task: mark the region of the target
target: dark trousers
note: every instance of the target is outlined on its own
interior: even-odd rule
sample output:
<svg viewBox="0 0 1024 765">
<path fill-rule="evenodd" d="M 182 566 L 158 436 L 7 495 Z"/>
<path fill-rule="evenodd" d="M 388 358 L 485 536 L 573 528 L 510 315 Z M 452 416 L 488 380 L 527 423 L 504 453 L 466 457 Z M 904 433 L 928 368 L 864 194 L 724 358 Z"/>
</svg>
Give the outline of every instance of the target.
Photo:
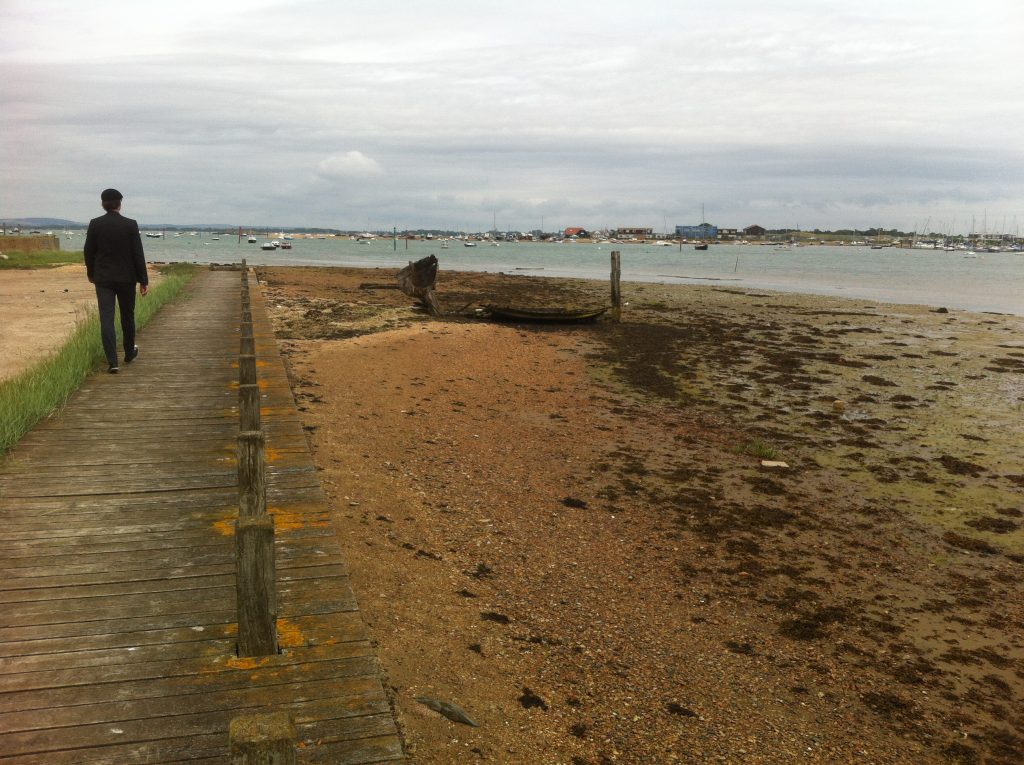
<svg viewBox="0 0 1024 765">
<path fill-rule="evenodd" d="M 126 353 L 135 346 L 135 319 L 134 315 L 136 294 L 136 283 L 116 283 L 108 282 L 95 284 L 99 310 L 102 344 L 109 366 L 118 366 L 118 361 L 115 322 L 115 299 L 120 311 L 123 346 Z"/>
</svg>

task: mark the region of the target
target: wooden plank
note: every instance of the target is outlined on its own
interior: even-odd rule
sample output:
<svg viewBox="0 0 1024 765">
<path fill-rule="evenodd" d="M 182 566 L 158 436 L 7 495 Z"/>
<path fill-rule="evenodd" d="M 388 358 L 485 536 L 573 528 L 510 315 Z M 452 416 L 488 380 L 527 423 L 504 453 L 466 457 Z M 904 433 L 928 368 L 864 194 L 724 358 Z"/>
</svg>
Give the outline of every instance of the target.
<svg viewBox="0 0 1024 765">
<path fill-rule="evenodd" d="M 207 656 L 214 652 L 229 653 L 234 650 L 236 627 L 232 621 L 218 624 L 140 631 L 11 642 L 0 644 L 0 673 L 26 672 L 166 659 L 170 658 Z M 283 633 L 284 647 L 352 642 L 366 642 L 368 634 L 358 612 L 332 612 L 325 614 L 303 614 L 279 620 L 279 631 Z"/>
<path fill-rule="evenodd" d="M 99 746 L 110 740 L 110 733 L 104 726 L 115 725 L 123 731 L 117 735 L 135 741 L 165 737 L 169 728 L 160 718 L 171 717 L 176 735 L 201 735 L 223 729 L 222 722 L 216 719 L 220 714 L 234 715 L 245 709 L 271 706 L 294 709 L 308 720 L 374 716 L 388 713 L 386 696 L 372 678 L 342 678 L 243 688 L 174 698 L 170 704 L 166 698 L 141 699 L 129 702 L 122 701 L 2 714 L 0 720 L 0 752 L 6 742 L 11 749 L 23 751 L 51 751 L 62 748 L 60 736 L 77 746 Z"/>
<path fill-rule="evenodd" d="M 280 617 L 276 626 L 284 654 L 237 660 L 231 525 L 238 509 L 237 471 L 239 322 L 237 273 L 203 273 L 185 300 L 167 307 L 142 334 L 144 356 L 117 377 L 96 374 L 85 382 L 62 413 L 41 423 L 0 462 L 0 721 L 0 758 L 6 763 L 224 763 L 227 752 L 227 724 L 236 713 L 271 707 L 293 711 L 305 746 L 300 762 L 401 762 L 401 742 L 341 558 L 331 519 L 258 289 L 251 290 L 261 424 L 267 440 L 266 501 L 277 518 L 275 552 Z"/>
<path fill-rule="evenodd" d="M 170 577 L 155 574 L 145 578 L 85 584 L 78 583 L 77 579 L 69 579 L 65 585 L 54 587 L 37 587 L 22 589 L 0 590 L 0 603 L 12 604 L 11 608 L 18 608 L 16 604 L 60 601 L 65 602 L 93 598 L 118 598 L 128 595 L 143 595 L 147 596 L 184 589 L 191 591 L 214 587 L 225 587 L 233 584 L 233 571 L 229 565 L 224 565 L 216 574 L 208 573 L 190 575 L 185 571 L 180 572 L 180 576 Z M 284 585 L 308 579 L 321 582 L 331 579 L 345 578 L 347 575 L 341 565 L 326 563 L 322 566 L 307 566 L 281 570 L 278 579 Z"/>
<path fill-rule="evenodd" d="M 137 617 L 156 616 L 160 614 L 206 612 L 224 606 L 231 610 L 235 608 L 235 584 L 229 580 L 224 585 L 223 580 L 218 584 L 214 582 L 205 587 L 189 590 L 178 589 L 162 592 L 157 599 L 149 593 L 123 594 L 115 598 L 95 598 L 83 597 L 34 602 L 9 603 L 5 609 L 5 623 L 12 627 L 114 619 L 125 613 L 130 613 Z M 282 582 L 281 589 L 287 588 L 292 603 L 313 602 L 323 598 L 324 593 L 332 593 L 336 602 L 348 591 L 347 577 L 318 577 L 313 579 Z"/>
<path fill-rule="evenodd" d="M 232 689 L 340 678 L 377 678 L 377 670 L 371 647 L 367 642 L 350 642 L 330 646 L 330 655 L 324 647 L 305 652 L 301 661 L 286 656 L 268 657 L 258 660 L 238 660 L 232 655 L 219 662 L 194 660 L 186 662 L 191 672 L 176 671 L 178 662 L 161 662 L 127 666 L 110 675 L 107 668 L 66 670 L 61 673 L 32 672 L 24 681 L 26 686 L 0 694 L 0 713 L 153 698 L 172 698 L 209 694 Z M 254 669 L 242 661 L 256 662 Z M 161 673 L 156 669 L 168 669 L 170 674 Z M 308 660 L 315 655 L 322 661 Z"/>
</svg>

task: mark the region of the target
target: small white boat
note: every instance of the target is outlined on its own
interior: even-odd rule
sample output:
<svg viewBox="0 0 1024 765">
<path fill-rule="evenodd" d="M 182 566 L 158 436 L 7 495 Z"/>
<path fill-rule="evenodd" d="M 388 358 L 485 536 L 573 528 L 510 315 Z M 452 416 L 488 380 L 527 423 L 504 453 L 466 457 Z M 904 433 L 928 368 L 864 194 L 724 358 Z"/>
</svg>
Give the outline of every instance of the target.
<svg viewBox="0 0 1024 765">
<path fill-rule="evenodd" d="M 250 235 L 247 239 L 248 244 L 249 243 L 256 243 L 258 239 L 254 236 Z"/>
<path fill-rule="evenodd" d="M 158 232 L 146 232 L 145 236 L 148 238 L 160 238 L 164 235 L 163 234 Z"/>
<path fill-rule="evenodd" d="M 476 242 L 467 241 L 463 242 L 463 243 L 465 247 L 475 247 L 477 246 Z"/>
<path fill-rule="evenodd" d="M 261 250 L 272 251 L 277 249 L 277 245 L 273 242 L 263 242 L 261 245 Z"/>
</svg>

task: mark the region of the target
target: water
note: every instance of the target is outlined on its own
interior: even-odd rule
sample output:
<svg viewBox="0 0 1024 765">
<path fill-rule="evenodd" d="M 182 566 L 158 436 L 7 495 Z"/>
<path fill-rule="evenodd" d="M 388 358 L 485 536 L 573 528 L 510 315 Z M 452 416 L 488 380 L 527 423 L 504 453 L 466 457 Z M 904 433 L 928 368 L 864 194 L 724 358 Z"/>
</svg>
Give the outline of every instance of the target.
<svg viewBox="0 0 1024 765">
<path fill-rule="evenodd" d="M 812 246 L 783 249 L 768 246 L 712 245 L 708 251 L 696 252 L 690 246 L 616 245 L 515 243 L 467 248 L 455 240 L 444 250 L 439 241 L 412 241 L 380 239 L 364 245 L 350 239 L 294 239 L 292 250 L 267 251 L 227 233 L 214 242 L 208 234 L 175 237 L 169 233 L 164 239 L 143 239 L 149 261 L 237 262 L 244 258 L 253 265 L 339 266 L 400 268 L 410 261 L 435 253 L 443 270 L 519 273 L 538 276 L 609 279 L 611 249 L 622 252 L 622 279 L 628 281 L 701 284 L 748 289 L 753 288 L 946 307 L 953 309 L 1024 314 L 1024 253 L 981 253 L 973 257 L 962 252 L 898 249 L 873 250 L 868 247 Z"/>
</svg>

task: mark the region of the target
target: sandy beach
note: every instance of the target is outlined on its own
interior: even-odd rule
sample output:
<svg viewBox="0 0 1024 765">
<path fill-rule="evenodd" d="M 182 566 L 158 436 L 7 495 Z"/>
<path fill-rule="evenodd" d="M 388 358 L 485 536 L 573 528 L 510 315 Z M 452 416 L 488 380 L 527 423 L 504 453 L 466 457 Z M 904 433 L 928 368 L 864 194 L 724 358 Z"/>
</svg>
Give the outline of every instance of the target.
<svg viewBox="0 0 1024 765">
<path fill-rule="evenodd" d="M 96 294 L 94 286 L 88 282 L 84 263 L 43 269 L 3 270 L 0 275 L 0 380 L 12 377 L 58 350 L 71 334 L 76 326 L 96 310 Z M 159 284 L 160 274 L 156 268 L 149 268 L 151 284 Z"/>
<path fill-rule="evenodd" d="M 5 270 L 0 273 L 0 324 L 3 328 L 0 338 L 0 379 L 11 377 L 60 347 L 71 333 L 77 323 L 85 319 L 90 310 L 95 310 L 96 296 L 94 286 L 87 281 L 85 265 L 81 264 L 47 269 L 23 270 Z"/>
<path fill-rule="evenodd" d="M 728 288 L 625 284 L 623 321 L 563 326 L 494 323 L 475 315 L 478 304 L 604 304 L 608 285 L 589 281 L 441 272 L 438 295 L 446 316 L 431 319 L 395 289 L 392 269 L 260 268 L 258 272 L 364 616 L 373 637 L 413 763 L 474 763 L 1018 763 L 1024 744 L 1024 468 L 1018 455 L 1024 426 L 1024 318 Z M 56 348 L 79 304 L 88 304 L 83 275 L 57 269 L 4 276 L 4 328 L 35 327 L 30 335 L 3 334 L 10 348 Z M 453 722 L 416 700 L 420 696 L 456 704 L 478 727 Z"/>
<path fill-rule="evenodd" d="M 1024 748 L 1023 467 L 1019 459 L 1024 401 L 1024 318 L 712 287 L 625 284 L 623 321 L 574 326 L 497 324 L 474 316 L 477 304 L 561 305 L 606 303 L 606 283 L 442 272 L 438 293 L 446 317 L 430 319 L 393 288 L 388 269 L 258 269 L 363 611 L 376 643 L 414 763 L 1012 763 Z M 451 722 L 415 699 L 428 696 L 458 705 L 479 727 Z"/>
</svg>

